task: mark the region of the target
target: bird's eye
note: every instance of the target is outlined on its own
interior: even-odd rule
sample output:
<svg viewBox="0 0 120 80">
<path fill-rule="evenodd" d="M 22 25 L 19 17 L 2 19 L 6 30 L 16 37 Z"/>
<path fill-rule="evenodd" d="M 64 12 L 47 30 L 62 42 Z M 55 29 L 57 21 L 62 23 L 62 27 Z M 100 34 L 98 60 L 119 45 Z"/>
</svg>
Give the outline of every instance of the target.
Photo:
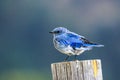
<svg viewBox="0 0 120 80">
<path fill-rule="evenodd" d="M 57 31 L 57 33 L 60 33 L 60 31 Z"/>
</svg>

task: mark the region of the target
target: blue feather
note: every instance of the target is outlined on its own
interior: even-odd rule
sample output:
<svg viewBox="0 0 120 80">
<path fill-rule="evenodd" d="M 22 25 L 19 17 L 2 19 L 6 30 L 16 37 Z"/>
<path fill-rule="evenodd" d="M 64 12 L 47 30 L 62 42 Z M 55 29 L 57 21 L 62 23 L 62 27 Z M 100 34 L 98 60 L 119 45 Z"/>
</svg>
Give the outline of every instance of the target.
<svg viewBox="0 0 120 80">
<path fill-rule="evenodd" d="M 67 33 L 67 35 L 66 36 L 74 38 L 81 38 L 79 36 L 71 33 Z"/>
<path fill-rule="evenodd" d="M 56 41 L 60 42 L 58 43 L 65 46 L 66 46 L 70 45 L 69 44 L 66 40 L 58 38 L 56 38 Z"/>
<path fill-rule="evenodd" d="M 84 44 L 80 43 L 71 43 L 71 45 L 70 46 L 74 49 L 79 48 Z"/>
</svg>

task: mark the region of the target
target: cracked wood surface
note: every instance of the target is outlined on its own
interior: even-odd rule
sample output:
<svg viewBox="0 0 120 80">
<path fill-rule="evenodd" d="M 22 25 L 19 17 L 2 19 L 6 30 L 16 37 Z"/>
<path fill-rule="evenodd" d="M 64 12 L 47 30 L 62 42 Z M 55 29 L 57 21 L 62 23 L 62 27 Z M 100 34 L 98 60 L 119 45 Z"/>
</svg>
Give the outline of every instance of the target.
<svg viewBox="0 0 120 80">
<path fill-rule="evenodd" d="M 103 80 L 102 75 L 101 60 L 97 59 L 95 60 L 87 60 L 77 61 L 79 60 L 73 61 L 63 62 L 55 63 L 51 64 L 51 68 L 52 72 L 53 80 Z"/>
</svg>

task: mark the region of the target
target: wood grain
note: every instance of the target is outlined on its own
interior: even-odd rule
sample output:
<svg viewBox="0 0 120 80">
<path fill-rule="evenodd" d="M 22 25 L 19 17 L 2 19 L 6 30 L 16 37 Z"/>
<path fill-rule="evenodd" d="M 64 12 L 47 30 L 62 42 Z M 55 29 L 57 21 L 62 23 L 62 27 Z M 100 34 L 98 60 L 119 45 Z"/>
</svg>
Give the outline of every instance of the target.
<svg viewBox="0 0 120 80">
<path fill-rule="evenodd" d="M 95 60 L 89 60 L 77 61 L 79 60 L 75 61 L 63 62 L 55 63 L 51 64 L 51 68 L 52 72 L 53 80 L 103 80 L 102 75 L 101 60 L 97 59 Z"/>
</svg>

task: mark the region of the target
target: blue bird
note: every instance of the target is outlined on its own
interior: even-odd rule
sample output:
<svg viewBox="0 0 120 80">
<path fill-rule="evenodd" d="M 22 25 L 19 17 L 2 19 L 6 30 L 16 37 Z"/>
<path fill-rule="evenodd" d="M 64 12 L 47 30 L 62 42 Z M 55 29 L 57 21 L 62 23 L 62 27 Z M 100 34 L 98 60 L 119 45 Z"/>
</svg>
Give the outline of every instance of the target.
<svg viewBox="0 0 120 80">
<path fill-rule="evenodd" d="M 70 31 L 67 29 L 63 27 L 60 27 L 53 29 L 50 33 L 54 34 L 53 35 L 53 42 L 56 49 L 62 53 L 68 55 L 65 59 L 65 62 L 69 57 L 70 56 L 74 55 L 75 57 L 75 61 L 76 59 L 76 57 L 81 54 L 85 51 L 90 50 L 94 47 L 102 47 L 105 45 L 98 44 L 91 42 L 88 40 L 83 36 L 82 36 Z"/>
</svg>

